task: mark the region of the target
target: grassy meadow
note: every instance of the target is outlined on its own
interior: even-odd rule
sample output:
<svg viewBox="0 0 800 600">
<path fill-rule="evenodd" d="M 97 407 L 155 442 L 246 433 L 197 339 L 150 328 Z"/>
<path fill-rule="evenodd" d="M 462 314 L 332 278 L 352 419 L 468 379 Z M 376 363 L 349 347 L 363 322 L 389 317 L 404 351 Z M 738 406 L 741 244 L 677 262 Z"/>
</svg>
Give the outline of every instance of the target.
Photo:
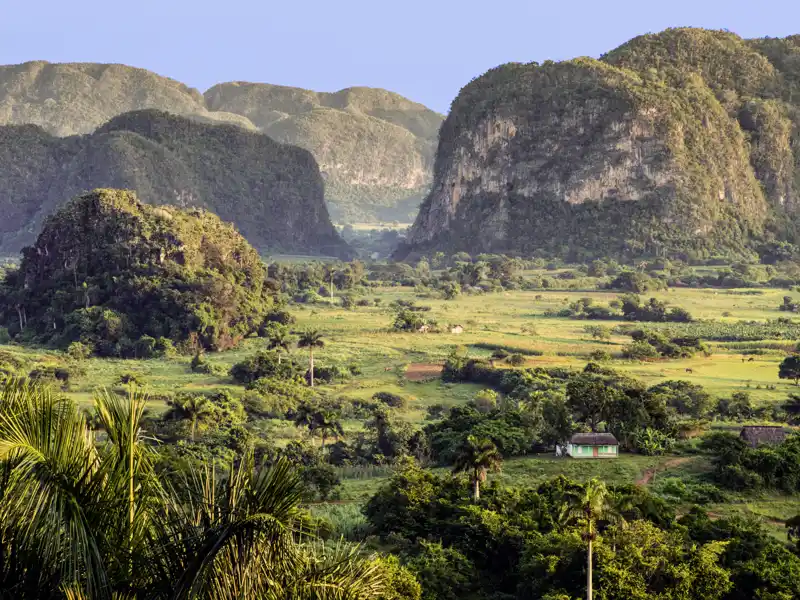
<svg viewBox="0 0 800 600">
<path fill-rule="evenodd" d="M 467 404 L 481 389 L 480 385 L 443 383 L 437 375 L 441 364 L 455 346 L 465 346 L 472 357 L 488 357 L 497 347 L 526 356 L 526 366 L 562 366 L 581 370 L 594 350 L 606 350 L 617 358 L 630 337 L 615 334 L 609 341 L 592 341 L 583 328 L 599 322 L 544 316 L 547 311 L 556 311 L 585 296 L 606 304 L 619 294 L 597 290 L 519 291 L 459 297 L 453 301 L 416 297 L 412 288 L 395 287 L 370 289 L 369 300 L 380 299 L 380 304 L 348 310 L 326 304 L 294 306 L 298 329 L 316 328 L 324 333 L 326 346 L 315 353 L 317 364 L 357 365 L 363 374 L 335 384 L 320 386 L 320 391 L 330 396 L 367 399 L 380 390 L 407 397 L 408 404 L 399 417 L 418 426 L 424 425 L 427 406 Z M 667 379 L 683 379 L 703 386 L 718 398 L 740 391 L 750 391 L 755 405 L 778 402 L 797 389 L 791 382 L 777 379 L 778 365 L 795 340 L 777 339 L 747 343 L 746 347 L 763 347 L 765 353 L 743 356 L 740 344 L 711 342 L 712 356 L 699 354 L 690 359 L 637 362 L 615 358 L 607 364 L 653 385 Z M 206 355 L 209 362 L 217 367 L 218 374 L 193 374 L 189 357 L 143 360 L 86 359 L 77 364 L 82 372 L 63 393 L 87 406 L 96 388 L 119 387 L 119 376 L 131 372 L 142 378 L 151 392 L 151 411 L 164 410 L 164 398 L 178 391 L 212 392 L 223 388 L 239 394 L 243 390 L 225 374 L 230 366 L 263 347 L 263 340 L 250 339 L 234 351 Z M 617 460 L 583 461 L 538 455 L 506 460 L 501 473 L 490 475 L 490 481 L 517 486 L 533 485 L 560 474 L 582 481 L 597 476 L 614 483 L 638 483 L 658 487 L 667 479 L 691 481 L 709 469 L 702 456 L 654 457 L 624 454 Z M 688 310 L 696 319 L 728 322 L 773 320 L 784 314 L 777 310 L 786 291 L 775 289 L 747 290 L 674 289 L 648 294 Z M 711 513 L 752 515 L 764 521 L 777 535 L 786 536 L 781 522 L 800 511 L 800 498 L 775 495 L 745 496 L 721 505 L 708 505 Z M 343 482 L 335 504 L 361 504 L 392 474 L 389 467 L 340 468 L 337 473 Z M 390 302 L 402 298 L 432 307 L 427 316 L 436 319 L 443 333 L 400 333 L 389 331 L 395 314 Z M 69 362 L 64 353 L 5 345 L 0 350 L 20 361 L 26 369 Z M 267 420 L 262 431 L 280 445 L 303 435 L 289 421 Z M 364 424 L 353 419 L 344 421 L 345 435 L 358 433 Z M 449 334 L 449 325 L 462 325 L 463 333 Z M 622 322 L 601 321 L 610 328 Z"/>
</svg>

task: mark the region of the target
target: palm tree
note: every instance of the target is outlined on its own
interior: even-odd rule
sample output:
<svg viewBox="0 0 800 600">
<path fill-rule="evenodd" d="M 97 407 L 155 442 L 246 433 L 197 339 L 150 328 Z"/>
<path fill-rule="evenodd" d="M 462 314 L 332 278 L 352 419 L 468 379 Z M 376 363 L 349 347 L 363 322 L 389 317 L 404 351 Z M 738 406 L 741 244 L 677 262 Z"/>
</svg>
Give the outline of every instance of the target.
<svg viewBox="0 0 800 600">
<path fill-rule="evenodd" d="M 48 389 L 12 379 L 0 392 L 0 471 L 5 474 L 0 493 L 0 510 L 4 556 L 10 550 L 15 560 L 3 561 L 1 581 L 18 581 L 11 596 L 22 598 L 49 598 L 74 585 L 92 599 L 111 597 L 115 581 L 136 579 L 138 572 L 138 557 L 146 553 L 153 515 L 162 495 L 162 489 L 153 469 L 152 450 L 144 444 L 141 423 L 147 398 L 140 390 L 132 388 L 126 398 L 105 392 L 97 395 L 94 404 L 100 427 L 106 433 L 107 441 L 98 447 L 82 412 L 68 400 L 53 397 Z M 49 595 L 47 585 L 55 586 Z"/>
<path fill-rule="evenodd" d="M 202 395 L 196 394 L 185 394 L 179 396 L 174 400 L 169 400 L 168 403 L 170 409 L 165 417 L 169 418 L 190 420 L 190 440 L 194 442 L 197 423 L 209 417 L 215 412 L 215 408 L 208 398 Z"/>
<path fill-rule="evenodd" d="M 499 471 L 502 464 L 502 456 L 492 440 L 469 435 L 459 449 L 454 461 L 453 472 L 457 473 L 464 472 L 469 473 L 471 482 L 473 486 L 473 496 L 475 503 L 480 500 L 480 484 L 486 480 L 488 471 Z"/>
<path fill-rule="evenodd" d="M 309 329 L 301 334 L 298 343 L 298 348 L 309 348 L 310 364 L 310 386 L 314 388 L 314 349 L 324 347 L 323 335 L 317 330 L 313 329 Z"/>
<path fill-rule="evenodd" d="M 105 392 L 97 395 L 94 403 L 108 440 L 96 446 L 81 411 L 68 400 L 53 397 L 48 389 L 13 380 L 0 393 L 0 594 L 20 599 L 127 600 L 146 597 L 156 600 L 230 600 L 253 597 L 281 600 L 350 598 L 360 600 L 380 596 L 385 590 L 381 568 L 374 558 L 364 558 L 359 548 L 318 549 L 297 540 L 312 540 L 307 514 L 299 508 L 304 486 L 285 460 L 268 470 L 257 470 L 251 453 L 218 473 L 214 464 L 188 468 L 171 479 L 157 477 L 152 447 L 144 436 L 141 421 L 147 396 L 133 389 L 126 398 Z"/>
<path fill-rule="evenodd" d="M 329 410 L 316 411 L 314 415 L 313 431 L 319 431 L 322 441 L 322 447 L 324 450 L 326 438 L 331 435 L 338 438 L 344 433 L 342 425 L 338 419 L 338 415 L 334 412 Z"/>
<path fill-rule="evenodd" d="M 593 594 L 593 577 L 592 573 L 593 557 L 593 543 L 597 536 L 597 523 L 601 520 L 617 519 L 617 515 L 612 506 L 613 497 L 603 482 L 595 478 L 586 483 L 581 492 L 573 495 L 568 499 L 568 503 L 565 510 L 566 522 L 577 523 L 584 527 L 583 536 L 587 543 L 587 600 L 592 600 Z"/>
<path fill-rule="evenodd" d="M 303 400 L 294 411 L 293 423 L 296 427 L 307 428 L 310 434 L 313 434 L 317 411 L 314 406 Z"/>
<path fill-rule="evenodd" d="M 280 327 L 270 331 L 267 345 L 267 349 L 274 350 L 278 353 L 278 363 L 281 364 L 282 353 L 286 353 L 289 354 L 293 345 L 295 340 L 293 336 L 291 336 L 285 327 Z"/>
</svg>

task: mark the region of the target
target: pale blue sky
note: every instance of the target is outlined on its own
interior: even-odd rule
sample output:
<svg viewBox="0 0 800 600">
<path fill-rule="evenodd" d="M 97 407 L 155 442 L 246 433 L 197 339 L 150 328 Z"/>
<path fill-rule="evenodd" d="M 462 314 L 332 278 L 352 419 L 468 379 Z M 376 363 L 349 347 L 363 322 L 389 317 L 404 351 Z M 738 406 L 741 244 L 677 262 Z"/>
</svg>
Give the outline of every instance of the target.
<svg viewBox="0 0 800 600">
<path fill-rule="evenodd" d="M 116 62 L 147 68 L 203 90 L 220 81 L 243 80 L 300 86 L 330 92 L 353 84 L 388 88 L 445 113 L 461 86 L 493 66 L 509 61 L 556 60 L 582 55 L 597 56 L 638 34 L 684 25 L 729 29 L 746 37 L 782 36 L 800 32 L 800 3 L 796 0 L 595 0 L 569 0 L 542 2 L 530 0 L 412 0 L 389 2 L 378 0 L 261 0 L 193 0 L 0 0 L 0 63 L 18 63 L 30 60 Z"/>
</svg>

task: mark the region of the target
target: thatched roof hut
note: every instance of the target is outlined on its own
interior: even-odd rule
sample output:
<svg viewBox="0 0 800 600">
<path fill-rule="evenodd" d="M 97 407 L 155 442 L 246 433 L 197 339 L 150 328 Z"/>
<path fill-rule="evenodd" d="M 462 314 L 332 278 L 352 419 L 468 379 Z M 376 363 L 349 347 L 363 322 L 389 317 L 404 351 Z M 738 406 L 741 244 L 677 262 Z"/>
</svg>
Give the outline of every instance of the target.
<svg viewBox="0 0 800 600">
<path fill-rule="evenodd" d="M 754 448 L 762 444 L 778 444 L 784 441 L 787 435 L 783 427 L 777 426 L 744 426 L 740 434 L 740 438 Z"/>
</svg>

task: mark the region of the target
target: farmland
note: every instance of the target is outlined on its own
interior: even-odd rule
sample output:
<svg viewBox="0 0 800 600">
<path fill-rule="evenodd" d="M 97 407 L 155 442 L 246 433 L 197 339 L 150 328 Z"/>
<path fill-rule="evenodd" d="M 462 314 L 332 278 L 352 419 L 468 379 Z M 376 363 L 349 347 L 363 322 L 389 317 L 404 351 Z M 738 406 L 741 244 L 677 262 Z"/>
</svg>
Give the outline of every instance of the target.
<svg viewBox="0 0 800 600">
<path fill-rule="evenodd" d="M 471 402 L 484 386 L 471 383 L 444 383 L 439 376 L 442 364 L 455 347 L 463 347 L 469 357 L 488 359 L 497 348 L 524 356 L 524 367 L 564 367 L 578 372 L 586 365 L 592 352 L 603 349 L 613 357 L 606 364 L 651 386 L 665 380 L 678 379 L 700 385 L 717 398 L 748 391 L 755 406 L 777 405 L 796 389 L 791 382 L 777 379 L 778 364 L 795 345 L 795 326 L 774 324 L 784 291 L 775 289 L 745 290 L 676 289 L 647 294 L 690 311 L 699 322 L 684 324 L 658 324 L 654 326 L 708 339 L 711 355 L 698 354 L 690 358 L 643 362 L 621 359 L 621 351 L 631 338 L 615 331 L 607 340 L 593 340 L 586 332 L 587 321 L 548 316 L 583 297 L 601 304 L 615 300 L 617 293 L 595 290 L 509 291 L 495 294 L 463 295 L 448 301 L 433 297 L 420 298 L 411 287 L 369 288 L 370 305 L 347 309 L 326 302 L 293 306 L 297 329 L 316 328 L 324 334 L 326 346 L 317 353 L 318 365 L 348 364 L 356 366 L 360 375 L 318 387 L 324 397 L 367 401 L 378 391 L 404 396 L 408 403 L 396 413 L 398 418 L 416 428 L 426 425 L 429 406 L 461 406 Z M 225 390 L 236 396 L 243 391 L 227 374 L 231 366 L 263 347 L 263 341 L 254 337 L 233 351 L 206 354 L 212 373 L 194 373 L 190 368 L 190 357 L 137 360 L 91 358 L 75 362 L 56 350 L 30 349 L 12 343 L 0 349 L 6 359 L 17 361 L 19 371 L 44 366 L 69 365 L 76 371 L 62 393 L 87 407 L 98 387 L 122 388 L 120 376 L 134 373 L 149 390 L 153 415 L 166 409 L 165 401 L 179 391 L 209 393 Z M 555 458 L 549 453 L 508 459 L 500 473 L 490 478 L 500 484 L 519 486 L 534 485 L 560 474 L 582 481 L 597 476 L 611 483 L 643 483 L 659 491 L 669 479 L 692 481 L 709 470 L 702 457 L 693 456 L 677 464 L 672 456 L 651 457 L 625 453 L 614 462 L 583 462 Z M 761 518 L 776 535 L 783 535 L 781 520 L 800 510 L 800 503 L 787 496 L 764 494 L 739 497 L 733 502 L 710 507 L 715 514 L 751 514 Z M 358 505 L 374 493 L 393 471 L 390 466 L 336 468 L 343 485 L 336 493 L 338 501 Z M 395 332 L 390 330 L 394 312 L 391 302 L 410 299 L 431 307 L 429 315 L 439 323 L 441 333 Z M 260 434 L 279 446 L 309 436 L 286 419 L 266 419 L 259 428 Z M 343 423 L 345 437 L 356 437 L 365 424 L 362 419 L 345 417 Z M 713 341 L 732 331 L 743 331 L 743 341 Z M 739 422 L 717 422 L 710 425 L 738 431 Z M 464 333 L 450 334 L 448 325 L 461 325 Z M 301 349 L 293 350 L 298 360 L 307 360 Z M 603 324 L 611 328 L 625 323 L 612 321 Z"/>
</svg>

